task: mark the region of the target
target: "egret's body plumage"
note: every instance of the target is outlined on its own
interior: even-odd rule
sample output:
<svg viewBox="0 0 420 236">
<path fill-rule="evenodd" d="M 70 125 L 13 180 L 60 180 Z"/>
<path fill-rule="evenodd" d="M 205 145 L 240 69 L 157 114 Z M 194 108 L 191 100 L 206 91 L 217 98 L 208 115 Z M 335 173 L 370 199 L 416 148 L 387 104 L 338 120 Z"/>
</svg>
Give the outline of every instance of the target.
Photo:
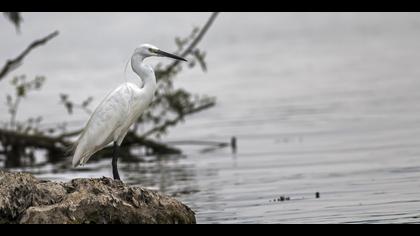
<svg viewBox="0 0 420 236">
<path fill-rule="evenodd" d="M 144 59 L 150 56 L 167 56 L 181 60 L 185 60 L 174 55 L 163 52 L 153 46 L 145 44 L 137 48 L 131 59 L 131 65 L 133 70 L 141 79 L 134 83 L 130 82 L 123 83 L 113 91 L 104 99 L 91 116 L 77 142 L 73 158 L 73 166 L 75 167 L 86 163 L 92 155 L 112 142 L 114 143 L 114 148 L 120 146 L 129 129 L 149 106 L 153 99 L 156 88 L 156 78 L 152 67 L 144 63 Z M 114 159 L 113 161 L 113 169 L 114 167 Z"/>
</svg>

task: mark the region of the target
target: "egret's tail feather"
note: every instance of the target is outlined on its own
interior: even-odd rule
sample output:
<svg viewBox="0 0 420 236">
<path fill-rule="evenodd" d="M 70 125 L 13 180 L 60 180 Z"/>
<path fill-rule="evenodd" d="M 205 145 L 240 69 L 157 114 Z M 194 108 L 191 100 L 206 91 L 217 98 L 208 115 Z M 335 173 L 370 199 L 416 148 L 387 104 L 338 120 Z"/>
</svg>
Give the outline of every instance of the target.
<svg viewBox="0 0 420 236">
<path fill-rule="evenodd" d="M 64 148 L 64 154 L 67 156 L 73 156 L 77 147 L 78 143 L 77 141 L 75 142 L 71 144 L 70 144 Z"/>
<path fill-rule="evenodd" d="M 72 161 L 72 165 L 74 168 L 80 165 L 85 155 L 84 154 L 82 150 L 83 149 L 79 139 L 77 142 L 76 141 L 72 147 L 72 154 L 73 158 Z"/>
<path fill-rule="evenodd" d="M 80 165 L 81 165 L 82 157 L 74 155 L 72 160 L 72 164 L 73 168 L 75 168 Z"/>
<path fill-rule="evenodd" d="M 83 160 L 85 159 L 86 155 L 85 155 L 79 150 L 77 150 L 81 148 L 76 148 L 76 149 L 73 156 L 72 164 L 74 168 L 82 164 L 83 164 Z"/>
<path fill-rule="evenodd" d="M 76 148 L 74 152 L 73 159 L 72 161 L 73 167 L 77 167 L 77 166 L 86 164 L 87 161 L 98 151 L 103 148 L 101 146 L 94 148 L 96 149 L 90 150 L 86 150 L 84 145 L 82 144 L 84 143 L 79 143 Z"/>
</svg>

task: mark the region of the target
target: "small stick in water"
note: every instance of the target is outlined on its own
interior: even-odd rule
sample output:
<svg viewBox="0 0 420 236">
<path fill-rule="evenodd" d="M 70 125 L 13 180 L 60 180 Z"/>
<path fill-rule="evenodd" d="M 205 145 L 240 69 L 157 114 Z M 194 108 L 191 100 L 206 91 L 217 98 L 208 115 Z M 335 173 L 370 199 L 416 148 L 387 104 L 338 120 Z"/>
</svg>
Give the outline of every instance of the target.
<svg viewBox="0 0 420 236">
<path fill-rule="evenodd" d="M 231 139 L 231 144 L 232 152 L 235 153 L 236 153 L 237 147 L 237 141 L 235 136 L 234 135 Z"/>
</svg>

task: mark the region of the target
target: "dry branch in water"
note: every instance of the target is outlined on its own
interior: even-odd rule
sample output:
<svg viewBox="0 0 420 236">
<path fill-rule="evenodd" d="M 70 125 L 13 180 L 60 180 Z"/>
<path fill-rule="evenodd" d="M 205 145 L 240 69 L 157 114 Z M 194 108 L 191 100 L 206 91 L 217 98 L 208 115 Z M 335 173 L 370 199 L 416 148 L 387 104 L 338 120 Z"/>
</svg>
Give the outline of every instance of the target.
<svg viewBox="0 0 420 236">
<path fill-rule="evenodd" d="M 48 151 L 48 157 L 51 162 L 59 161 L 66 157 L 66 151 L 73 143 L 59 136 L 57 137 L 53 137 L 42 134 L 24 134 L 8 130 L 0 129 L 0 142 L 3 148 L 2 153 L 6 155 L 6 160 L 10 162 L 6 164 L 11 167 L 17 166 L 21 165 L 20 158 L 28 155 L 26 149 L 36 148 L 37 149 L 43 149 Z M 131 157 L 129 150 L 131 147 L 142 146 L 146 147 L 155 154 L 181 154 L 180 150 L 171 146 L 148 139 L 139 137 L 132 133 L 129 133 L 122 144 L 122 151 L 123 157 Z M 112 148 L 106 148 L 96 154 L 95 157 L 110 157 L 112 154 Z"/>
<path fill-rule="evenodd" d="M 191 115 L 193 114 L 212 107 L 216 104 L 215 103 L 214 101 L 210 101 L 209 103 L 203 105 L 185 112 L 181 115 L 171 120 L 169 120 L 165 121 L 162 125 L 156 126 L 151 129 L 150 130 L 143 133 L 141 137 L 144 138 L 148 137 L 157 132 L 159 132 L 162 130 L 164 130 L 171 126 L 173 126 L 175 125 L 185 117 L 183 116 Z"/>
<path fill-rule="evenodd" d="M 181 66 L 178 61 L 176 61 L 163 68 L 156 68 L 156 76 L 162 88 L 157 92 L 154 103 L 150 108 L 136 124 L 153 124 L 149 129 L 141 135 L 136 133 L 136 128 L 129 132 L 122 144 L 121 150 L 122 157 L 126 156 L 130 157 L 130 148 L 140 146 L 145 147 L 147 151 L 151 150 L 155 154 L 181 154 L 180 150 L 176 148 L 149 138 L 153 135 L 158 136 L 166 132 L 168 127 L 174 126 L 188 116 L 212 107 L 215 105 L 215 100 L 211 98 L 198 96 L 194 96 L 187 91 L 173 88 L 171 80 L 180 70 Z M 1 152 L 6 156 L 6 161 L 9 159 L 16 159 L 27 156 L 27 152 L 33 153 L 33 149 L 41 149 L 46 150 L 48 159 L 62 160 L 66 153 L 66 149 L 73 144 L 75 137 L 80 134 L 82 130 L 64 131 L 54 135 L 42 132 L 29 134 L 30 133 L 20 133 L 15 130 L 0 129 L 0 143 L 2 148 Z M 186 41 L 185 49 L 180 47 L 180 56 L 185 57 L 189 56 L 195 57 L 203 70 L 207 70 L 203 60 L 204 56 L 199 50 L 197 46 L 212 25 L 218 14 L 217 12 L 212 14 L 201 29 L 195 29 L 190 39 Z M 0 80 L 21 65 L 23 60 L 31 50 L 46 43 L 50 40 L 58 35 L 57 31 L 49 35 L 30 44 L 20 55 L 13 59 L 7 61 L 5 65 L 0 71 Z M 95 154 L 96 157 L 107 157 L 111 156 L 112 148 L 106 148 Z M 64 100 L 62 94 L 62 104 L 69 104 L 67 94 Z M 156 118 L 160 121 L 155 122 Z"/>
</svg>

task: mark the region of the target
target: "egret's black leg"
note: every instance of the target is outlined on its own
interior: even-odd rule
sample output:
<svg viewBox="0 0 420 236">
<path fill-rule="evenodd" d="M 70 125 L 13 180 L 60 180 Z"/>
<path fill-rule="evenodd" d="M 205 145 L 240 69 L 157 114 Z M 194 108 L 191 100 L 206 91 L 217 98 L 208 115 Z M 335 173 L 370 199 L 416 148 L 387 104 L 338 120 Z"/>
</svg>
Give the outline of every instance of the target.
<svg viewBox="0 0 420 236">
<path fill-rule="evenodd" d="M 114 142 L 113 147 L 113 155 L 112 164 L 113 176 L 114 180 L 120 180 L 120 176 L 119 175 L 117 166 L 118 156 L 118 150 L 119 148 L 116 142 Z"/>
</svg>

